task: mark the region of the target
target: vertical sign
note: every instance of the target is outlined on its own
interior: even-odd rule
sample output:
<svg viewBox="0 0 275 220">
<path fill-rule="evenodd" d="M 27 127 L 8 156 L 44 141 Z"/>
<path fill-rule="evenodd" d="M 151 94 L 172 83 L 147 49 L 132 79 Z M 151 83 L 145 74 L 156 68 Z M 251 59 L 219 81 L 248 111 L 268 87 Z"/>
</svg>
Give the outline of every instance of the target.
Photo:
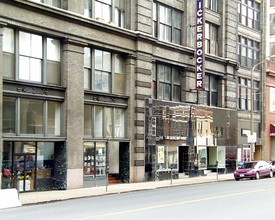
<svg viewBox="0 0 275 220">
<path fill-rule="evenodd" d="M 205 60 L 204 51 L 204 25 L 205 21 L 204 16 L 204 0 L 197 0 L 196 20 L 196 88 L 199 90 L 203 90 L 204 86 L 204 58 Z"/>
</svg>

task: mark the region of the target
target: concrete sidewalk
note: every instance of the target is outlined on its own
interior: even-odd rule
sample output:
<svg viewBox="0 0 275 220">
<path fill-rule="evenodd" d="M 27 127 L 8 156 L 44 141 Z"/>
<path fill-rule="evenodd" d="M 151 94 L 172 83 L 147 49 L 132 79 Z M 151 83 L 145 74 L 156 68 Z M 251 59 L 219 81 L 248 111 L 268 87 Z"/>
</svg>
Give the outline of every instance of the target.
<svg viewBox="0 0 275 220">
<path fill-rule="evenodd" d="M 97 196 L 123 193 L 127 193 L 135 191 L 144 190 L 150 190 L 159 188 L 180 186 L 183 185 L 188 185 L 208 183 L 221 181 L 234 180 L 233 172 L 230 174 L 221 174 L 217 176 L 213 174 L 205 176 L 196 177 L 179 179 L 173 179 L 171 185 L 171 180 L 159 181 L 150 182 L 132 183 L 116 184 L 108 185 L 108 187 L 104 186 L 87 188 L 64 190 L 44 191 L 40 192 L 30 192 L 20 193 L 19 198 L 20 202 L 24 205 L 31 205 L 35 204 L 53 202 L 71 199 L 75 198 L 79 198 Z"/>
</svg>

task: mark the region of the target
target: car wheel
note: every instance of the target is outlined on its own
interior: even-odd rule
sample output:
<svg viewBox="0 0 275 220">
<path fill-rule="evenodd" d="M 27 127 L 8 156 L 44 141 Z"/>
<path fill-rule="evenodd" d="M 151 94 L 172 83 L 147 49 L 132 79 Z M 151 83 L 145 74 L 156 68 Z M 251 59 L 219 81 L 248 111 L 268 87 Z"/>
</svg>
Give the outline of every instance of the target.
<svg viewBox="0 0 275 220">
<path fill-rule="evenodd" d="M 258 173 L 257 171 L 255 177 L 258 181 L 260 178 L 259 171 Z"/>
<path fill-rule="evenodd" d="M 272 178 L 273 176 L 273 171 L 271 169 L 270 172 L 269 177 Z"/>
<path fill-rule="evenodd" d="M 236 181 L 239 181 L 241 179 L 239 178 L 235 178 Z"/>
</svg>

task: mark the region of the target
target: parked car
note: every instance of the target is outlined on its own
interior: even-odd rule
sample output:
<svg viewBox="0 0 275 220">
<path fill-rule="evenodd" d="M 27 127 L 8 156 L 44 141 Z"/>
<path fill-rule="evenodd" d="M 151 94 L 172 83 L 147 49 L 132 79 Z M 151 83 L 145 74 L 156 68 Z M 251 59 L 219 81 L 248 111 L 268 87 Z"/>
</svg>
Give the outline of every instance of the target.
<svg viewBox="0 0 275 220">
<path fill-rule="evenodd" d="M 274 175 L 275 171 L 275 161 L 270 161 L 269 164 L 271 165 L 273 172 Z"/>
<path fill-rule="evenodd" d="M 244 162 L 243 165 L 234 172 L 234 177 L 236 181 L 240 180 L 242 178 L 259 179 L 265 177 L 273 177 L 273 170 L 271 165 L 265 161 L 261 161 L 256 161 Z"/>
</svg>

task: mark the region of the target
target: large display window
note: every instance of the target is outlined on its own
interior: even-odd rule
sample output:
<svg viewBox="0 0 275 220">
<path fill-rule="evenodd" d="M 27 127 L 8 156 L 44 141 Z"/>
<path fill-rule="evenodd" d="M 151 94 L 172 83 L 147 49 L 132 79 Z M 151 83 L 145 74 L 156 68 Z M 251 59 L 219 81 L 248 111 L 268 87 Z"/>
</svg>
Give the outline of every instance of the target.
<svg viewBox="0 0 275 220">
<path fill-rule="evenodd" d="M 105 180 L 106 176 L 107 154 L 107 143 L 105 142 L 88 142 L 84 143 L 84 163 L 83 167 L 84 179 L 84 184 L 85 182 L 89 184 L 93 183 L 93 185 L 101 185 L 100 181 Z"/>
<path fill-rule="evenodd" d="M 206 169 L 207 167 L 207 151 L 206 147 L 198 147 L 198 168 L 201 169 Z"/>
<path fill-rule="evenodd" d="M 3 144 L 2 178 L 1 187 L 3 189 L 12 188 L 16 188 L 20 191 L 29 191 L 36 190 L 40 191 L 52 189 L 66 189 L 66 157 L 64 143 L 62 142 L 39 142 L 25 141 L 23 142 L 19 141 L 15 142 L 9 141 L 4 141 Z"/>
<path fill-rule="evenodd" d="M 178 147 L 166 146 L 157 146 L 157 159 L 156 168 L 157 170 L 170 169 L 172 166 L 173 168 L 174 169 L 178 169 Z"/>
</svg>

